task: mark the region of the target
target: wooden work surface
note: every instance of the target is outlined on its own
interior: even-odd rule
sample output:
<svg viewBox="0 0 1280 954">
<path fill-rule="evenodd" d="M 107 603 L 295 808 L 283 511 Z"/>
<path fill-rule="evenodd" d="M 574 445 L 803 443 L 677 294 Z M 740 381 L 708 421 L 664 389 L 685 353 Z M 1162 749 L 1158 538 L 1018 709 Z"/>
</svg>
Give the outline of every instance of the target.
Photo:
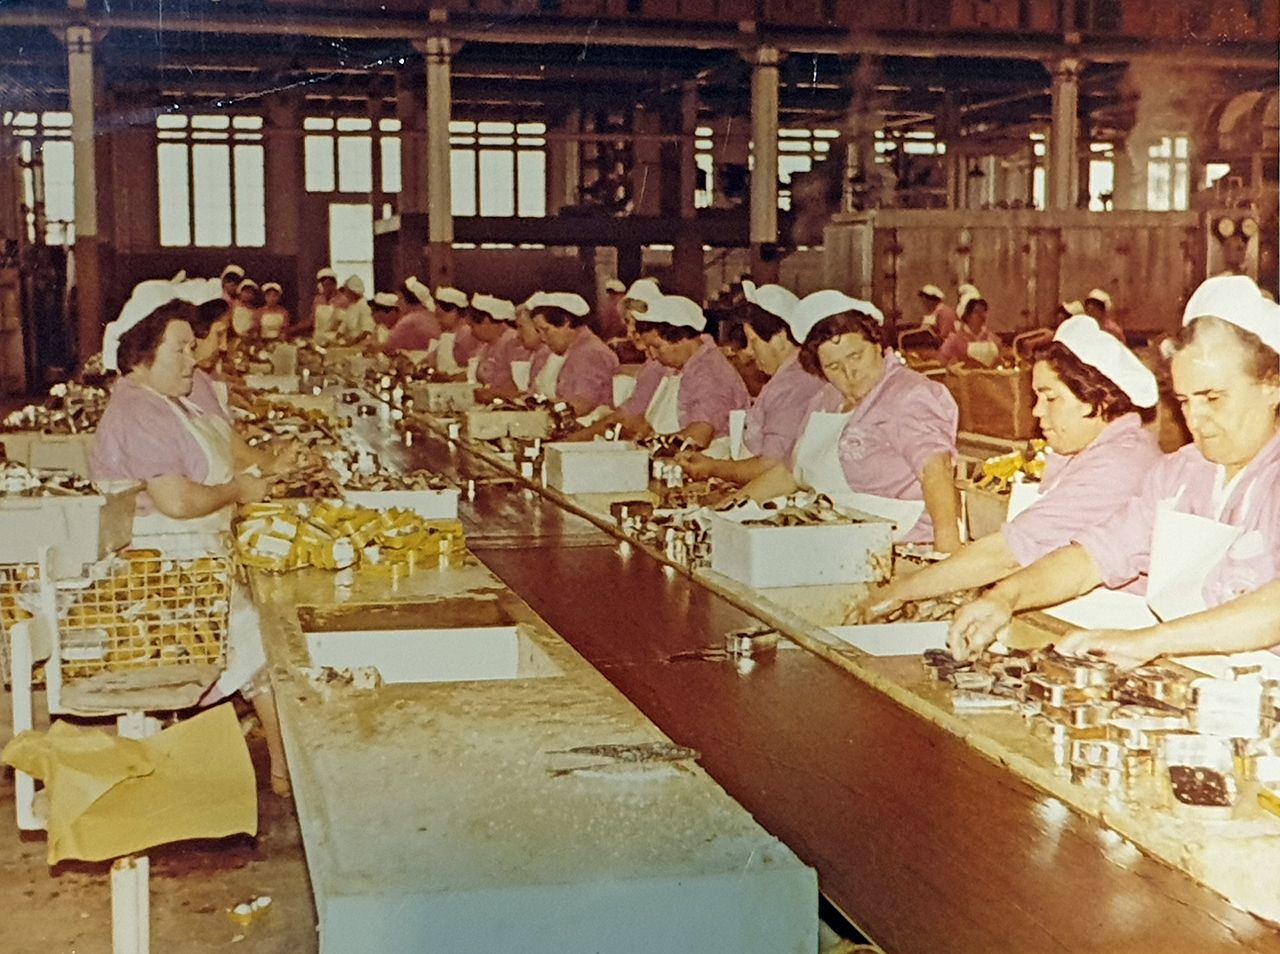
<svg viewBox="0 0 1280 954">
<path fill-rule="evenodd" d="M 697 658 L 698 651 L 720 649 L 725 631 L 753 622 L 751 617 L 682 574 L 602 534 L 592 546 L 590 525 L 528 490 L 483 485 L 461 511 L 473 551 L 505 582 L 674 741 L 701 751 L 700 764 L 769 830 L 818 870 L 822 893 L 887 952 L 1170 952 L 1227 950 L 1280 951 L 1280 932 L 1238 910 L 1182 873 L 1143 855 L 1127 841 L 974 751 L 962 739 L 909 711 L 869 685 L 810 652 L 789 648 L 744 674 L 731 661 Z M 424 436 L 413 447 L 414 462 L 465 475 L 473 468 L 465 453 Z"/>
</svg>

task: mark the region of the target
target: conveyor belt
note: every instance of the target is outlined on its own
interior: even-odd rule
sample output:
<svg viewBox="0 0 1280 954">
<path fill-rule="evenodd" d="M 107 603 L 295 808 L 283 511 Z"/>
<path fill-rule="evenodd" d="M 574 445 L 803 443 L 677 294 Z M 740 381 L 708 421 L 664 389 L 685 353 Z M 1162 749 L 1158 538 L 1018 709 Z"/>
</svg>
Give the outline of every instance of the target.
<svg viewBox="0 0 1280 954">
<path fill-rule="evenodd" d="M 676 742 L 701 751 L 701 764 L 733 797 L 818 871 L 823 894 L 888 952 L 1168 952 L 1230 950 L 1280 951 L 1280 934 L 1163 864 L 1147 858 L 1122 839 L 969 749 L 962 740 L 919 718 L 860 681 L 808 652 L 791 649 L 744 675 L 730 662 L 672 656 L 721 647 L 723 632 L 752 621 L 742 611 L 636 549 L 601 536 L 601 546 L 567 545 L 589 539 L 588 524 L 535 494 L 483 485 L 462 513 L 472 549 L 491 569 Z M 414 444 L 416 464 L 467 471 L 465 456 L 426 436 Z"/>
</svg>

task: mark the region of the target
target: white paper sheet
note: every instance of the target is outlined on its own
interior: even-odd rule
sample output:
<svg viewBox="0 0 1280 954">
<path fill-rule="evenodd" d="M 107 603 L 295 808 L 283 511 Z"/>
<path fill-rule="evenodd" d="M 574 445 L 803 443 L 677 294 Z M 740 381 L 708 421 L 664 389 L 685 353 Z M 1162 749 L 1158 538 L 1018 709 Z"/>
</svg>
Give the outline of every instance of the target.
<svg viewBox="0 0 1280 954">
<path fill-rule="evenodd" d="M 1263 678 L 1272 679 L 1280 679 L 1280 656 L 1265 650 L 1230 654 L 1174 657 L 1174 661 L 1183 666 L 1216 678 L 1231 678 L 1233 667 L 1261 666 Z"/>
<path fill-rule="evenodd" d="M 1138 629 L 1153 625 L 1158 622 L 1141 596 L 1133 594 L 1098 588 L 1083 596 L 1044 610 L 1046 614 L 1084 629 Z"/>
<path fill-rule="evenodd" d="M 844 642 L 875 656 L 918 655 L 929 649 L 944 649 L 947 644 L 948 623 L 944 622 L 921 622 L 917 623 L 895 623 L 828 627 L 828 631 Z"/>
</svg>

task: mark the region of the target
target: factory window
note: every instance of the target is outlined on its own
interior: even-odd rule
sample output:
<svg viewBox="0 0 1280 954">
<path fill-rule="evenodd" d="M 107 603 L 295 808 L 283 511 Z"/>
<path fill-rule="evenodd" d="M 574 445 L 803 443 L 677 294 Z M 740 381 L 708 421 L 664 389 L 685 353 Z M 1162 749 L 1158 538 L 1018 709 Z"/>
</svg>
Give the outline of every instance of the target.
<svg viewBox="0 0 1280 954">
<path fill-rule="evenodd" d="M 785 128 L 779 130 L 778 157 L 778 173 L 779 181 L 778 204 L 780 209 L 789 210 L 791 206 L 791 182 L 793 174 L 808 172 L 829 153 L 832 143 L 839 135 L 839 129 L 811 129 Z"/>
<path fill-rule="evenodd" d="M 450 122 L 452 210 L 455 216 L 508 217 L 545 217 L 547 189 L 545 123 L 537 122 L 524 123 L 455 120 Z"/>
<path fill-rule="evenodd" d="M 1113 207 L 1115 176 L 1114 149 L 1113 143 L 1090 143 L 1090 154 L 1088 187 L 1089 199 L 1088 207 L 1090 211 L 1110 211 Z"/>
<path fill-rule="evenodd" d="M 1187 210 L 1189 203 L 1190 182 L 1189 141 L 1187 136 L 1165 137 L 1148 147 L 1147 180 L 1147 209 L 1155 211 Z"/>
<path fill-rule="evenodd" d="M 395 194 L 401 190 L 401 122 L 396 119 L 379 119 L 376 124 L 369 117 L 347 116 L 343 117 L 308 117 L 304 119 L 304 181 L 307 192 L 320 193 Z"/>
<path fill-rule="evenodd" d="M 265 245 L 266 233 L 263 121 L 261 116 L 191 115 L 170 114 L 156 117 L 160 240 L 161 246 L 258 247 Z"/>
<path fill-rule="evenodd" d="M 877 155 L 876 161 L 880 163 L 889 162 L 888 155 L 898 151 L 908 155 L 943 155 L 946 151 L 946 143 L 936 141 L 934 132 L 926 130 L 915 130 L 890 136 L 883 130 L 877 130 L 875 134 L 875 151 Z"/>
<path fill-rule="evenodd" d="M 17 140 L 23 180 L 23 209 L 29 242 L 36 242 L 38 223 L 42 233 L 39 240 L 50 245 L 74 244 L 74 168 L 70 112 L 5 112 L 3 122 Z"/>
<path fill-rule="evenodd" d="M 359 275 L 369 296 L 375 292 L 373 266 L 373 206 L 367 203 L 332 203 L 329 207 L 329 261 L 343 283 L 350 275 Z"/>
<path fill-rule="evenodd" d="M 1044 161 L 1047 153 L 1046 136 L 1042 133 L 1031 133 L 1032 152 L 1035 159 L 1035 165 L 1032 172 L 1032 208 L 1045 210 L 1047 198 L 1047 175 Z"/>
<path fill-rule="evenodd" d="M 698 170 L 698 180 L 694 196 L 695 208 L 708 208 L 712 206 L 714 199 L 715 169 L 713 150 L 712 128 L 703 126 L 695 129 L 695 163 Z"/>
</svg>

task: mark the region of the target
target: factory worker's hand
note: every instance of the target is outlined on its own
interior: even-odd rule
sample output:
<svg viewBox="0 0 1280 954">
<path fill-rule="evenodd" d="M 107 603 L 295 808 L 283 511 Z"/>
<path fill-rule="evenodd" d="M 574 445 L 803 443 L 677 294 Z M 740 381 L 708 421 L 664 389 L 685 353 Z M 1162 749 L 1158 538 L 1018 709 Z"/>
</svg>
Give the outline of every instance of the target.
<svg viewBox="0 0 1280 954">
<path fill-rule="evenodd" d="M 1056 642 L 1054 647 L 1060 654 L 1072 656 L 1096 655 L 1126 670 L 1141 665 L 1161 654 L 1156 642 L 1157 634 L 1153 628 L 1136 630 L 1083 630 L 1074 632 Z"/>
<path fill-rule="evenodd" d="M 903 606 L 904 601 L 895 595 L 891 583 L 872 591 L 850 605 L 845 614 L 843 622 L 847 625 L 863 625 L 883 620 Z"/>
<path fill-rule="evenodd" d="M 948 635 L 949 650 L 956 659 L 963 660 L 977 655 L 1006 631 L 1012 617 L 1011 607 L 998 597 L 990 593 L 961 607 L 952 620 Z"/>
<path fill-rule="evenodd" d="M 281 476 L 299 469 L 303 466 L 306 450 L 296 443 L 290 443 L 278 450 L 266 468 L 267 476 Z"/>
<path fill-rule="evenodd" d="M 692 450 L 679 453 L 676 458 L 676 462 L 688 476 L 695 480 L 699 480 L 710 476 L 713 468 L 712 459 L 701 453 Z"/>
<path fill-rule="evenodd" d="M 243 473 L 235 476 L 232 481 L 235 490 L 237 503 L 246 504 L 259 502 L 266 498 L 270 489 L 270 481 L 262 477 Z"/>
</svg>

